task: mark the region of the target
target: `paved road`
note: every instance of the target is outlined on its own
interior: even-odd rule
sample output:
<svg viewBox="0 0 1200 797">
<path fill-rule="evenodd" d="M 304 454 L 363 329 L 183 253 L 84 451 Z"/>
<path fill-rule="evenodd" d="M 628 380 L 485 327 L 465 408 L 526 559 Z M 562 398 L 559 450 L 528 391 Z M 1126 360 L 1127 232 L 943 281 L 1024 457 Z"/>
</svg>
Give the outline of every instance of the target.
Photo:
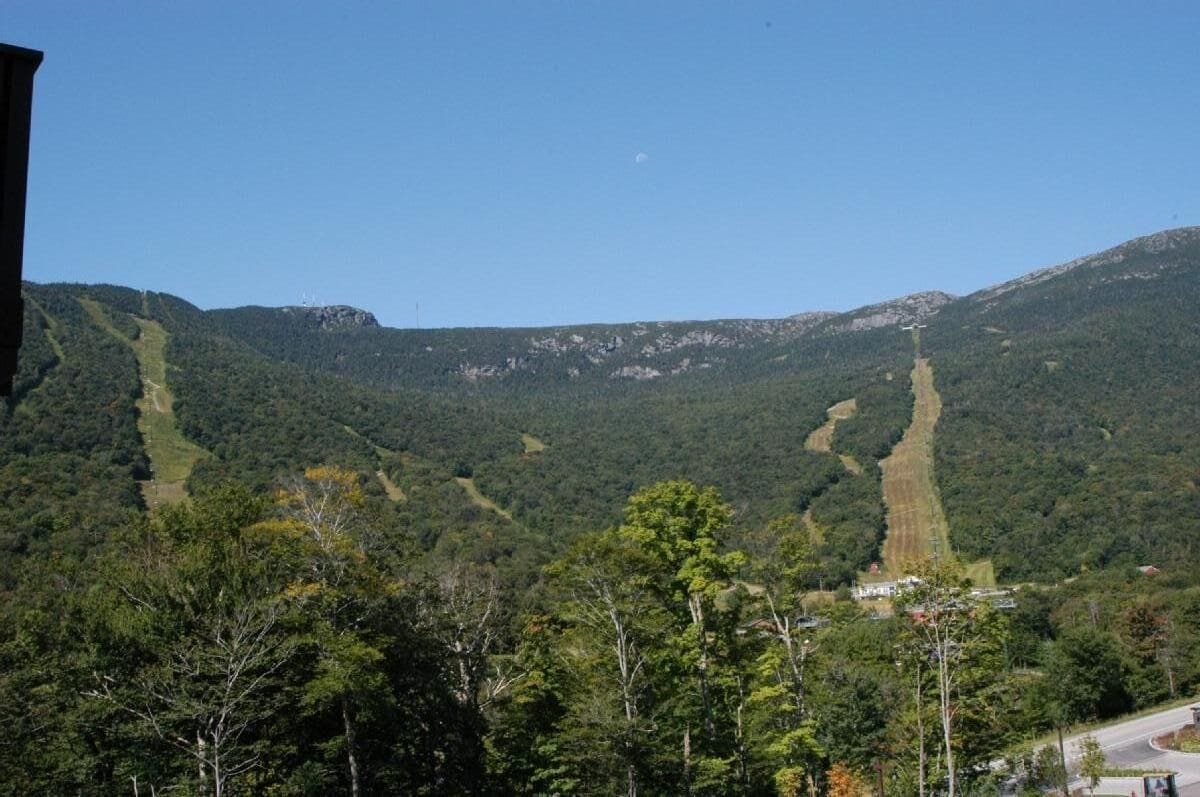
<svg viewBox="0 0 1200 797">
<path fill-rule="evenodd" d="M 1155 749 L 1149 742 L 1152 738 L 1190 723 L 1193 715 L 1189 706 L 1167 710 L 1094 731 L 1090 734 L 1099 741 L 1110 764 L 1114 767 L 1178 771 L 1177 786 L 1182 787 L 1200 784 L 1200 754 L 1187 754 Z M 1085 734 L 1078 734 L 1065 739 L 1066 753 L 1073 772 L 1079 759 L 1078 740 Z"/>
</svg>

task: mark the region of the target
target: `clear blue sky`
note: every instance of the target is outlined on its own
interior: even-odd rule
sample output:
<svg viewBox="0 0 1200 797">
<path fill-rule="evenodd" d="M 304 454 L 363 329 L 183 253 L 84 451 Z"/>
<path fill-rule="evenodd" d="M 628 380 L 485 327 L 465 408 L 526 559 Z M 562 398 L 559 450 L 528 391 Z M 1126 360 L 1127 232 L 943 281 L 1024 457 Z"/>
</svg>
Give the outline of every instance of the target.
<svg viewBox="0 0 1200 797">
<path fill-rule="evenodd" d="M 1089 2 L 565 2 L 121 2 L 0 0 L 0 40 L 46 51 L 36 84 L 25 273 L 33 281 L 107 282 L 174 293 L 203 307 L 298 304 L 304 295 L 369 308 L 388 326 L 425 326 L 516 326 L 627 320 L 781 316 L 808 310 L 849 308 L 928 288 L 962 293 L 1157 230 L 1200 222 L 1200 3 Z"/>
</svg>

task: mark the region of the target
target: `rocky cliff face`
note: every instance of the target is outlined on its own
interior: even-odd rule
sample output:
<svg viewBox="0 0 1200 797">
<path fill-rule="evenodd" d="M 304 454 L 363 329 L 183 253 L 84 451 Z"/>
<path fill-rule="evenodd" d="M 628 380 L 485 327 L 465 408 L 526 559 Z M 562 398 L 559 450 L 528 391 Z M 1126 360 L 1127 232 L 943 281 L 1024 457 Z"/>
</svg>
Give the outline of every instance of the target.
<svg viewBox="0 0 1200 797">
<path fill-rule="evenodd" d="M 572 380 L 593 366 L 609 366 L 608 378 L 643 381 L 682 373 L 694 369 L 706 369 L 721 361 L 714 353 L 724 349 L 746 349 L 768 342 L 779 342 L 798 338 L 836 314 L 827 312 L 811 312 L 780 319 L 738 319 L 701 322 L 649 322 L 591 327 L 567 327 L 546 329 L 527 339 L 525 349 L 501 362 L 461 362 L 455 371 L 470 381 L 498 377 L 517 370 L 537 370 L 539 364 L 559 358 L 571 358 L 574 364 L 565 369 Z"/>
<path fill-rule="evenodd" d="M 379 323 L 371 312 L 345 305 L 333 305 L 329 306 L 293 306 L 281 308 L 285 313 L 300 314 L 309 320 L 313 325 L 318 326 L 323 330 L 331 330 L 355 328 L 380 327 Z"/>
<path fill-rule="evenodd" d="M 920 323 L 935 315 L 942 306 L 957 298 L 941 291 L 925 291 L 852 311 L 830 326 L 830 330 L 836 332 L 856 332 L 891 325 Z"/>
</svg>

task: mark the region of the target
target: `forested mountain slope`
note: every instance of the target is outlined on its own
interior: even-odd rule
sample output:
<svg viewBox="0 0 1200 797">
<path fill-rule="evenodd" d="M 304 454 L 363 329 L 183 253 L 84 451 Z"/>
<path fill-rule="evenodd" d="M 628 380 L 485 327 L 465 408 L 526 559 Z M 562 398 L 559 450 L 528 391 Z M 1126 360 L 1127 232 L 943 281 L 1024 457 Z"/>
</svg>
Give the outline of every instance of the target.
<svg viewBox="0 0 1200 797">
<path fill-rule="evenodd" d="M 0 744 L 0 794 L 115 792 L 444 794 L 643 793 L 754 794 L 820 792 L 883 768 L 888 794 L 912 794 L 955 773 L 968 793 L 992 793 L 1002 776 L 987 765 L 1060 722 L 1083 722 L 1189 693 L 1200 681 L 1199 554 L 1200 229 L 1160 234 L 962 298 L 927 292 L 845 314 L 813 314 L 775 321 L 652 323 L 539 330 L 385 330 L 353 307 L 202 311 L 179 298 L 112 286 L 26 285 L 25 343 L 15 393 L 0 413 Z M 880 465 L 913 419 L 911 372 L 928 400 L 931 374 L 942 408 L 932 436 L 936 482 L 959 558 L 992 560 L 1000 579 L 1044 579 L 1104 568 L 1059 586 L 1029 585 L 996 604 L 969 594 L 953 557 L 916 563 L 926 582 L 887 618 L 813 588 L 846 585 L 877 557 L 885 529 Z M 138 486 L 151 471 L 138 345 L 155 329 L 155 379 L 173 396 L 173 432 L 201 452 L 184 486 L 190 499 L 148 510 Z M 1031 790 L 1058 783 L 1041 755 L 1015 767 Z M 930 602 L 965 635 L 930 645 Z M 832 430 L 809 442 L 832 406 L 850 404 Z M 947 692 L 929 661 L 954 662 L 957 678 Z M 1124 564 L 1158 564 L 1153 579 Z"/>
<path fill-rule="evenodd" d="M 778 431 L 748 436 L 726 417 L 704 426 L 721 430 L 705 442 L 690 422 L 719 406 L 729 390 L 761 400 L 754 412 L 762 424 L 776 423 L 797 396 L 814 393 L 814 406 L 851 397 L 865 382 L 837 391 L 822 388 L 835 372 L 864 374 L 906 355 L 896 325 L 926 321 L 923 338 L 945 406 L 936 437 L 937 479 L 949 515 L 953 544 L 969 557 L 993 558 L 1002 578 L 1051 578 L 1117 563 L 1195 561 L 1200 442 L 1196 437 L 1200 290 L 1200 231 L 1169 230 L 959 298 L 931 292 L 843 315 L 814 313 L 781 320 L 645 324 L 539 330 L 419 330 L 347 329 L 325 334 L 295 312 L 283 327 L 266 323 L 283 312 L 244 308 L 218 314 L 225 328 L 278 357 L 374 385 L 423 384 L 441 391 L 505 396 L 505 406 L 532 409 L 546 433 L 586 435 L 589 452 L 559 485 L 577 495 L 611 494 L 621 481 L 599 487 L 605 473 L 638 473 L 621 432 L 640 442 L 640 460 L 654 450 L 653 409 L 659 399 L 678 411 L 669 446 L 743 450 L 702 475 L 728 488 L 745 459 L 769 463 L 775 441 L 792 450 L 796 441 Z M 504 497 L 526 489 L 512 471 L 484 469 L 485 479 Z M 581 420 L 579 406 L 598 405 L 596 424 Z M 791 377 L 807 389 L 780 387 Z M 612 469 L 594 467 L 613 458 Z"/>
<path fill-rule="evenodd" d="M 27 318 L 28 357 L 4 419 L 5 467 L 35 473 L 37 485 L 20 475 L 7 483 L 32 502 L 11 501 L 7 564 L 12 565 L 28 548 L 59 549 L 82 527 L 114 525 L 122 512 L 142 509 L 136 483 L 149 475 L 133 402 L 142 389 L 129 343 L 141 333 L 135 319 L 156 322 L 166 331 L 166 375 L 181 436 L 207 453 L 195 465 L 186 487 L 195 496 L 228 479 L 264 491 L 307 467 L 332 462 L 363 473 L 379 499 L 389 486 L 402 499 L 381 503 L 389 525 L 443 557 L 497 561 L 518 580 L 533 577 L 532 566 L 580 532 L 617 522 L 621 504 L 638 486 L 671 477 L 716 484 L 735 502 L 738 528 L 750 528 L 778 515 L 812 508 L 827 526 L 824 556 L 831 580 L 844 581 L 873 557 L 882 529 L 876 471 L 848 481 L 836 455 L 804 451 L 803 440 L 822 420 L 826 406 L 853 394 L 860 397 L 863 420 L 845 428 L 846 450 L 885 450 L 906 421 L 905 344 L 877 329 L 867 345 L 850 335 L 832 346 L 782 348 L 776 337 L 738 359 L 726 357 L 721 372 L 699 369 L 660 382 L 609 377 L 549 391 L 480 388 L 467 381 L 453 390 L 358 384 L 265 356 L 229 333 L 226 325 L 178 298 L 109 286 L 29 285 L 30 307 L 52 308 Z M 54 352 L 60 341 L 84 340 L 97 349 L 67 361 L 83 375 L 68 404 L 46 404 L 42 396 L 76 374 Z M 51 453 L 30 461 L 20 456 L 31 429 L 42 429 Z M 76 473 L 53 458 L 101 459 L 107 468 Z M 92 510 L 87 523 L 72 521 L 75 504 Z M 79 436 L 104 417 L 111 427 Z M 77 498 L 47 500 L 53 487 Z M 540 441 L 540 450 L 527 452 L 523 436 Z"/>
<path fill-rule="evenodd" d="M 134 404 L 142 389 L 133 352 L 85 311 L 82 299 L 105 314 L 109 324 L 134 338 L 140 333 L 132 317 L 156 320 L 167 330 L 166 365 L 181 433 L 211 454 L 197 463 L 187 484 L 191 494 L 203 493 L 228 480 L 266 491 L 307 467 L 332 462 L 371 475 L 381 471 L 403 486 L 408 501 L 382 502 L 385 524 L 433 545 L 465 533 L 473 540 L 488 539 L 509 553 L 519 549 L 526 556 L 538 546 L 511 539 L 525 530 L 478 510 L 450 478 L 458 461 L 479 461 L 521 449 L 519 432 L 483 414 L 433 396 L 386 393 L 353 386 L 263 358 L 239 342 L 222 336 L 201 311 L 176 298 L 108 286 L 28 285 L 31 313 L 27 315 L 21 374 L 2 421 L 0 466 L 5 472 L 5 573 L 28 550 L 86 549 L 129 512 L 143 509 L 136 481 L 149 477 Z M 385 488 L 373 477 L 366 486 L 381 498 Z"/>
<path fill-rule="evenodd" d="M 735 527 L 744 531 L 784 514 L 811 511 L 824 530 L 820 581 L 847 582 L 875 558 L 884 527 L 876 461 L 898 440 L 909 415 L 908 375 L 912 353 L 908 336 L 895 333 L 894 324 L 927 319 L 952 296 L 925 293 L 843 314 L 814 312 L 784 319 L 646 323 L 530 330 L 389 330 L 366 324 L 326 328 L 313 308 L 245 308 L 209 314 L 227 333 L 268 356 L 358 383 L 394 390 L 415 387 L 484 408 L 548 445 L 534 454 L 512 453 L 468 464 L 483 492 L 513 513 L 514 518 L 558 545 L 581 531 L 617 522 L 620 502 L 642 484 L 679 477 L 718 486 L 737 509 Z M 863 414 L 839 430 L 839 448 L 830 454 L 805 451 L 803 441 L 823 421 L 826 407 L 853 396 L 860 400 Z M 848 478 L 838 453 L 857 454 L 868 466 L 862 478 Z"/>
<path fill-rule="evenodd" d="M 1200 553 L 1200 316 L 1200 229 L 1188 228 L 1138 239 L 1117 248 L 978 293 L 944 307 L 924 335 L 945 406 L 936 440 L 938 477 L 955 545 L 971 555 L 993 557 L 998 571 L 1009 577 L 1049 578 L 1118 563 L 1176 568 L 1196 564 Z"/>
<path fill-rule="evenodd" d="M 81 303 L 60 292 L 39 286 L 28 286 L 23 345 L 13 393 L 0 420 L 0 580 L 11 581 L 17 561 L 29 552 L 46 553 L 52 549 L 78 551 L 100 540 L 126 513 L 142 506 L 137 481 L 146 477 L 147 464 L 137 430 L 133 404 L 139 393 L 137 367 L 132 352 L 90 321 Z"/>
<path fill-rule="evenodd" d="M 247 308 L 204 312 L 178 298 L 108 286 L 31 285 L 21 372 L 3 420 L 5 548 L 16 556 L 58 534 L 81 539 L 141 503 L 134 482 L 145 477 L 146 462 L 132 406 L 140 391 L 133 355 L 82 310 L 81 297 L 103 308 L 110 322 L 136 338 L 135 317 L 160 322 L 168 335 L 165 360 L 181 433 L 206 451 L 187 484 L 196 493 L 229 478 L 263 490 L 307 466 L 335 462 L 372 477 L 381 471 L 403 499 L 387 503 L 389 515 L 428 547 L 495 560 L 554 550 L 577 533 L 617 522 L 622 502 L 639 486 L 672 477 L 718 486 L 735 509 L 735 529 L 754 529 L 773 517 L 810 510 L 823 527 L 824 580 L 846 581 L 876 557 L 884 529 L 877 462 L 888 453 L 910 418 L 912 342 L 897 326 L 924 322 L 922 341 L 945 406 L 935 434 L 936 474 L 956 548 L 969 558 L 992 558 L 1001 578 L 1049 578 L 1111 564 L 1196 562 L 1200 452 L 1198 413 L 1200 232 L 1173 230 L 961 298 L 931 291 L 843 314 L 812 312 L 785 319 L 595 325 L 536 330 L 494 329 L 398 330 L 378 327 L 369 313 L 348 308 Z M 805 450 L 804 441 L 833 403 L 854 398 L 860 411 L 838 426 L 830 453 Z M 861 477 L 847 473 L 836 455 L 852 455 L 865 466 Z M 72 521 L 80 505 L 94 508 L 85 521 Z M 368 480 L 381 499 L 388 484 Z M 470 479 L 470 493 L 453 479 Z"/>
</svg>

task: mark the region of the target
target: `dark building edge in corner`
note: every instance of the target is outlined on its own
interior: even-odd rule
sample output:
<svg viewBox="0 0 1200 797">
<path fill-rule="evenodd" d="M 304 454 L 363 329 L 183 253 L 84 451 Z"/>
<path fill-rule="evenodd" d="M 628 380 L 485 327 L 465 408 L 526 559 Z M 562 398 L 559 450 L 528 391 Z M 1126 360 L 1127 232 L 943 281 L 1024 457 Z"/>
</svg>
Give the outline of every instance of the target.
<svg viewBox="0 0 1200 797">
<path fill-rule="evenodd" d="M 0 43 L 0 396 L 11 395 L 23 329 L 23 304 L 21 292 L 26 197 L 33 86 L 33 77 L 43 58 L 43 52 Z"/>
</svg>

